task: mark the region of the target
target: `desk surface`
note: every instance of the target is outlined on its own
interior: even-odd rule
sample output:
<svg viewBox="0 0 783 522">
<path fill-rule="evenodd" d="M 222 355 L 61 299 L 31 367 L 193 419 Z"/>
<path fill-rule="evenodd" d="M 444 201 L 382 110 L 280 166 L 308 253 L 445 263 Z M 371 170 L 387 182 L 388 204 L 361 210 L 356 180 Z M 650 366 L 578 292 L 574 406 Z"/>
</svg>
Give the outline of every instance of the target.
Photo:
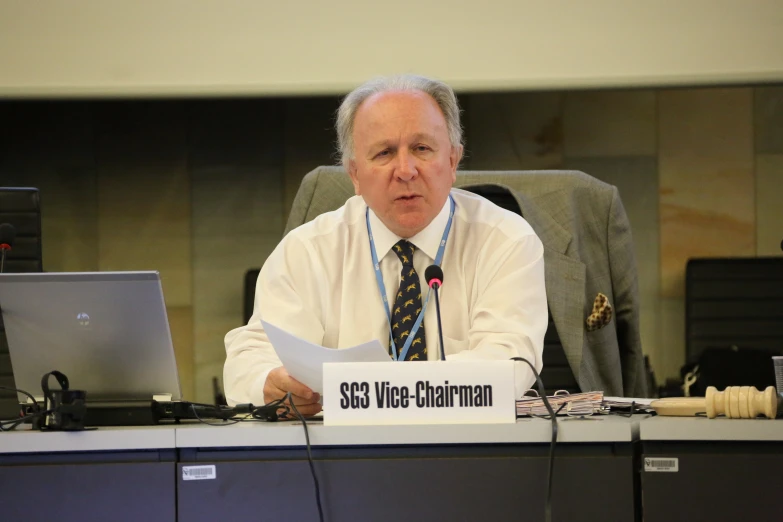
<svg viewBox="0 0 783 522">
<path fill-rule="evenodd" d="M 115 427 L 79 432 L 41 432 L 26 430 L 0 433 L 0 453 L 112 451 L 183 448 L 248 447 L 299 447 L 305 445 L 304 431 L 299 421 L 272 423 L 242 423 L 233 425 L 211 426 L 200 424 L 184 424 L 177 426 L 133 427 Z M 313 421 L 308 423 L 311 446 L 367 446 L 445 444 L 503 444 L 548 443 L 551 439 L 551 424 L 544 419 L 520 419 L 514 424 L 480 425 L 446 425 L 325 427 L 321 422 Z M 583 443 L 630 442 L 638 438 L 638 419 L 602 416 L 585 420 L 559 418 L 558 443 Z"/>
<path fill-rule="evenodd" d="M 38 432 L 26 430 L 0 433 L 0 453 L 107 451 L 122 451 L 183 448 L 278 447 L 299 447 L 305 444 L 304 432 L 299 421 L 271 423 L 244 423 L 214 427 L 201 424 L 184 424 L 179 426 L 129 427 L 104 428 L 81 432 Z M 615 416 L 597 416 L 587 419 L 558 418 L 558 443 L 600 443 L 646 441 L 783 441 L 783 420 L 706 418 L 650 417 L 636 415 L 632 419 Z M 319 421 L 308 422 L 311 444 L 315 446 L 371 446 L 449 444 L 524 444 L 549 443 L 551 436 L 550 422 L 543 419 L 520 419 L 514 424 L 478 425 L 353 426 L 326 427 Z"/>
<path fill-rule="evenodd" d="M 45 432 L 26 430 L 22 430 L 0 433 L 0 453 L 31 453 L 95 451 L 118 451 L 160 449 L 175 449 L 175 429 L 171 426 L 152 426 L 150 427 L 110 427 L 78 432 Z"/>
<path fill-rule="evenodd" d="M 731 419 L 723 418 L 709 419 L 705 417 L 672 417 L 659 416 L 644 419 L 640 423 L 640 440 L 645 441 L 783 441 L 783 420 L 759 419 Z"/>
<path fill-rule="evenodd" d="M 551 439 L 551 423 L 543 419 L 520 419 L 514 424 L 474 425 L 341 426 L 325 426 L 319 422 L 308 422 L 311 446 L 380 446 L 384 445 L 549 443 Z M 177 428 L 177 448 L 237 447 L 281 447 L 305 445 L 304 431 L 299 421 L 266 424 L 254 423 L 244 423 L 223 427 L 215 427 L 195 424 Z M 601 416 L 582 420 L 578 419 L 560 418 L 558 422 L 558 443 L 570 443 L 632 442 L 639 436 L 633 432 L 639 420 L 615 416 Z"/>
</svg>

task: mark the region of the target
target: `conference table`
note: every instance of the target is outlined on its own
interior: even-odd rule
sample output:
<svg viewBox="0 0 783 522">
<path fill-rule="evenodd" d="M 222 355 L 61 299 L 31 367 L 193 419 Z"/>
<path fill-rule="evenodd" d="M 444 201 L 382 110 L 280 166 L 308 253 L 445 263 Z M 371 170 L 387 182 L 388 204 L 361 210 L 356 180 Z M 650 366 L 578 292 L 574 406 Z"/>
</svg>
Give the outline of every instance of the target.
<svg viewBox="0 0 783 522">
<path fill-rule="evenodd" d="M 714 522 L 742 520 L 756 522 L 779 522 L 783 520 L 783 420 L 681 417 L 667 417 L 659 416 L 643 420 L 640 424 L 642 501 L 645 522 L 706 521 Z"/>
<path fill-rule="evenodd" d="M 327 521 L 465 520 L 543 520 L 551 424 L 544 419 L 525 419 L 509 425 L 336 426 L 308 425 Z M 179 520 L 216 519 L 222 517 L 231 520 L 318 520 L 312 479 L 306 457 L 304 432 L 300 423 L 280 423 L 261 426 L 243 423 L 226 429 L 192 425 L 177 430 L 177 445 L 181 452 L 177 480 Z M 628 521 L 634 519 L 633 421 L 615 416 L 591 419 L 560 419 L 554 471 L 553 519 L 564 521 Z M 183 480 L 182 467 L 195 465 L 215 465 L 216 480 Z M 607 490 L 615 491 L 618 497 L 610 502 L 604 502 Z"/>
<path fill-rule="evenodd" d="M 176 430 L 169 426 L 108 428 L 78 432 L 45 432 L 21 430 L 0 433 L 0 520 L 19 521 L 86 521 L 99 520 L 169 522 L 176 520 L 176 486 L 174 478 L 176 467 Z"/>
<path fill-rule="evenodd" d="M 318 520 L 313 481 L 307 459 L 303 426 L 297 421 L 270 423 L 243 423 L 221 426 L 187 424 L 141 428 L 106 428 L 78 433 L 0 432 L 0 505 L 7 520 L 111 520 L 115 521 L 264 520 L 309 521 Z M 516 424 L 330 427 L 315 421 L 307 422 L 326 521 L 454 520 L 543 520 L 551 423 L 542 419 L 519 419 Z M 627 521 L 635 519 L 634 443 L 637 421 L 615 416 L 590 419 L 560 418 L 554 470 L 553 519 L 560 521 Z M 186 480 L 185 468 L 215 466 L 210 479 Z"/>
<path fill-rule="evenodd" d="M 318 521 L 313 482 L 305 448 L 305 434 L 300 421 L 211 425 L 189 423 L 150 427 L 108 428 L 72 433 L 19 431 L 0 433 L 0 507 L 3 520 L 46 521 L 125 521 L 254 520 Z M 552 512 L 554 521 L 661 521 L 783 520 L 783 421 L 651 417 L 639 416 L 595 416 L 584 419 L 560 417 L 555 461 Z M 519 419 L 515 424 L 334 427 L 310 420 L 308 428 L 326 521 L 453 520 L 543 520 L 551 426 L 545 419 Z"/>
</svg>

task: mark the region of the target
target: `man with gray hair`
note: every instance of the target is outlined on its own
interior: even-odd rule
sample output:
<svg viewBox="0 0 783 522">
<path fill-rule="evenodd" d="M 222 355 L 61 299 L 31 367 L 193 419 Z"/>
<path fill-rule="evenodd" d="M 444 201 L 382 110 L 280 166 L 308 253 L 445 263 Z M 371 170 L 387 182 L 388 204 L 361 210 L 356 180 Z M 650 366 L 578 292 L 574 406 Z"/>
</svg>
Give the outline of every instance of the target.
<svg viewBox="0 0 783 522">
<path fill-rule="evenodd" d="M 437 320 L 433 307 L 424 306 L 426 295 L 425 268 L 436 263 L 445 272 L 441 294 L 445 359 L 450 360 L 504 360 L 522 356 L 541 370 L 544 333 L 548 322 L 542 242 L 522 217 L 470 193 L 452 188 L 463 152 L 459 107 L 453 89 L 441 82 L 418 76 L 406 75 L 370 80 L 347 95 L 339 108 L 336 125 L 341 159 L 357 193 L 338 210 L 324 214 L 288 233 L 264 264 L 257 280 L 255 310 L 248 324 L 227 333 L 224 384 L 228 403 L 267 403 L 291 392 L 294 402 L 305 416 L 320 412 L 319 395 L 290 376 L 275 353 L 261 324 L 262 319 L 311 342 L 335 349 L 349 347 L 375 338 L 388 345 L 391 358 L 400 361 L 439 360 Z M 517 370 L 517 391 L 519 395 L 534 382 L 532 371 L 520 364 Z"/>
</svg>

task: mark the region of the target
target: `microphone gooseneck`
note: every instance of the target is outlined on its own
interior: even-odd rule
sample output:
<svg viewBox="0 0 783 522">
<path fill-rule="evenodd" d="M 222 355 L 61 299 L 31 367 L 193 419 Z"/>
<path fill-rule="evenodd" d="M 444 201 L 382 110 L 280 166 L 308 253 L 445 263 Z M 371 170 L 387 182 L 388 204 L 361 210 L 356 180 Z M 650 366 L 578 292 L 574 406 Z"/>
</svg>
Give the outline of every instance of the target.
<svg viewBox="0 0 783 522">
<path fill-rule="evenodd" d="M 440 354 L 441 360 L 445 361 L 445 347 L 443 339 L 443 334 L 441 316 L 439 301 L 439 294 L 438 289 L 442 286 L 443 278 L 443 270 L 437 265 L 430 265 L 425 271 L 425 278 L 428 285 L 435 292 L 437 323 L 438 321 L 438 329 L 440 344 Z"/>
</svg>

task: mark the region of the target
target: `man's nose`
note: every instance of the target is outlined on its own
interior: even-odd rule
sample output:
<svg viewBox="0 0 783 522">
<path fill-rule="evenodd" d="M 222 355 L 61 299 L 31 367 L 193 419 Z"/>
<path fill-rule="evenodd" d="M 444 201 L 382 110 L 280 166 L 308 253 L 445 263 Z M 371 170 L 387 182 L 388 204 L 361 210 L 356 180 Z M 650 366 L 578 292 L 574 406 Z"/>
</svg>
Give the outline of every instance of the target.
<svg viewBox="0 0 783 522">
<path fill-rule="evenodd" d="M 395 173 L 396 177 L 402 181 L 409 181 L 415 178 L 418 174 L 416 163 L 416 159 L 409 151 L 402 149 L 398 152 L 396 171 Z"/>
</svg>

